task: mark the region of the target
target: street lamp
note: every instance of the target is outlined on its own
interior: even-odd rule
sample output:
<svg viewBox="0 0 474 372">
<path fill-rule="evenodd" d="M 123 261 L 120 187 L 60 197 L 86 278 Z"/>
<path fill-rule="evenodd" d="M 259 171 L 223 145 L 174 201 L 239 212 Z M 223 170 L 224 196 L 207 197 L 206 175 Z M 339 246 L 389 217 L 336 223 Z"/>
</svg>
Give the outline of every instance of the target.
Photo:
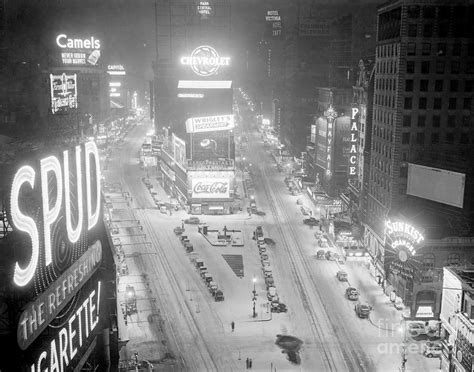
<svg viewBox="0 0 474 372">
<path fill-rule="evenodd" d="M 406 348 L 407 350 L 407 342 L 406 325 L 406 321 L 407 320 L 403 319 L 403 324 L 400 328 L 400 331 L 403 332 L 403 344 L 401 352 L 401 366 L 400 370 L 401 372 L 405 372 L 406 368 L 407 356 Z"/>
<path fill-rule="evenodd" d="M 255 276 L 252 280 L 253 282 L 253 299 L 252 297 L 253 305 L 253 316 L 255 319 L 256 315 L 256 282 L 257 280 Z"/>
</svg>

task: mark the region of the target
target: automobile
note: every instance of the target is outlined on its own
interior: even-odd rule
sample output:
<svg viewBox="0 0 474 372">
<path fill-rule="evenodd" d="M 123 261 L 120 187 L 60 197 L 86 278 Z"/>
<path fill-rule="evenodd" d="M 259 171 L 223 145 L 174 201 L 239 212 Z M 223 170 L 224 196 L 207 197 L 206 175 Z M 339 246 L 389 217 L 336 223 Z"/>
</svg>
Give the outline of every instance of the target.
<svg viewBox="0 0 474 372">
<path fill-rule="evenodd" d="M 160 213 L 165 214 L 167 214 L 167 208 L 162 202 L 159 207 Z"/>
<path fill-rule="evenodd" d="M 261 260 L 268 260 L 268 254 L 264 253 L 261 253 L 260 256 Z"/>
<path fill-rule="evenodd" d="M 348 299 L 354 301 L 358 300 L 359 296 L 359 292 L 356 288 L 352 287 L 348 287 L 346 290 L 346 295 Z"/>
<path fill-rule="evenodd" d="M 115 237 L 111 240 L 113 241 L 113 245 L 117 246 L 121 246 L 121 242 L 120 238 Z"/>
<path fill-rule="evenodd" d="M 429 341 L 424 344 L 423 351 L 423 353 L 425 356 L 430 358 L 435 357 L 439 357 L 441 356 L 443 347 L 441 342 L 437 342 Z"/>
<path fill-rule="evenodd" d="M 261 261 L 262 267 L 269 266 L 270 266 L 270 264 L 269 260 L 261 259 Z"/>
<path fill-rule="evenodd" d="M 280 312 L 284 312 L 286 313 L 288 311 L 287 306 L 283 303 L 275 302 L 274 300 L 271 305 L 271 312 L 280 313 Z"/>
<path fill-rule="evenodd" d="M 255 231 L 257 237 L 259 236 L 263 236 L 263 230 L 262 226 L 257 226 L 257 227 Z"/>
<path fill-rule="evenodd" d="M 319 220 L 315 219 L 317 218 L 311 217 L 310 218 L 304 219 L 303 222 L 304 224 L 312 226 L 318 226 L 319 224 Z"/>
<path fill-rule="evenodd" d="M 224 296 L 222 291 L 221 290 L 217 290 L 215 293 L 214 298 L 216 302 L 223 301 L 224 301 Z"/>
<path fill-rule="evenodd" d="M 212 280 L 213 282 L 213 278 L 211 274 L 207 273 L 206 272 L 203 276 L 203 280 L 207 283 L 211 282 Z"/>
<path fill-rule="evenodd" d="M 267 247 L 266 242 L 260 242 L 262 241 L 258 242 L 257 243 L 258 248 L 262 247 L 265 248 Z"/>
<path fill-rule="evenodd" d="M 353 246 L 345 246 L 344 248 L 345 256 L 349 258 L 364 257 L 369 257 L 369 254 L 366 248 L 365 247 Z"/>
<path fill-rule="evenodd" d="M 184 244 L 183 241 L 189 238 L 188 237 L 187 235 L 181 235 L 179 238 L 182 243 Z"/>
<path fill-rule="evenodd" d="M 266 253 L 266 250 L 265 246 L 259 246 L 258 250 L 259 248 L 259 253 Z"/>
<path fill-rule="evenodd" d="M 263 235 L 259 236 L 257 238 L 257 243 L 260 244 L 265 243 L 265 239 L 264 239 Z"/>
<path fill-rule="evenodd" d="M 197 257 L 194 261 L 196 268 L 201 268 L 199 267 L 204 266 L 204 262 L 203 259 L 198 258 Z"/>
<path fill-rule="evenodd" d="M 193 216 L 193 217 L 188 218 L 184 220 L 184 223 L 187 224 L 198 224 L 200 223 L 200 219 L 197 217 Z"/>
<path fill-rule="evenodd" d="M 194 251 L 193 244 L 189 243 L 185 243 L 187 244 L 184 244 L 184 246 L 186 250 L 187 253 L 190 253 Z"/>
<path fill-rule="evenodd" d="M 119 229 L 117 225 L 112 225 L 110 226 L 111 232 L 111 234 L 119 234 Z"/>
<path fill-rule="evenodd" d="M 271 277 L 266 277 L 265 279 L 265 283 L 267 287 L 267 288 L 272 287 L 276 284 L 275 283 L 274 278 L 270 276 Z"/>
<path fill-rule="evenodd" d="M 295 196 L 301 195 L 301 191 L 300 191 L 296 189 L 295 189 L 291 191 L 291 193 L 294 197 Z"/>
<path fill-rule="evenodd" d="M 348 276 L 347 272 L 341 270 L 337 272 L 337 275 L 336 275 L 339 281 L 348 281 Z"/>
<path fill-rule="evenodd" d="M 307 208 L 303 206 L 301 206 L 300 209 L 303 215 L 309 215 L 309 211 L 308 208 Z"/>
<path fill-rule="evenodd" d="M 326 259 L 330 261 L 335 261 L 337 260 L 339 256 L 336 252 L 331 251 L 327 250 L 325 255 Z"/>
<path fill-rule="evenodd" d="M 316 254 L 316 258 L 322 260 L 326 259 L 326 251 L 324 250 L 318 250 Z"/>
<path fill-rule="evenodd" d="M 212 281 L 208 283 L 209 292 L 213 295 L 215 294 L 218 288 L 216 282 Z"/>
<path fill-rule="evenodd" d="M 201 278 L 204 278 L 204 273 L 205 275 L 208 271 L 207 267 L 205 266 L 201 266 L 200 268 L 199 266 L 199 271 Z"/>
<path fill-rule="evenodd" d="M 364 303 L 357 303 L 355 306 L 355 311 L 359 318 L 368 318 L 372 309 L 373 308 L 369 305 Z"/>
<path fill-rule="evenodd" d="M 296 202 L 297 205 L 302 205 L 303 204 L 303 200 L 300 198 L 298 198 Z"/>
<path fill-rule="evenodd" d="M 271 286 L 267 288 L 267 298 L 268 300 L 273 302 L 274 301 L 278 301 L 278 297 L 277 292 L 275 287 Z"/>
<path fill-rule="evenodd" d="M 262 270 L 263 273 L 265 278 L 270 277 L 272 277 L 272 271 L 270 267 L 266 267 L 262 268 Z"/>
<path fill-rule="evenodd" d="M 179 227 L 175 227 L 174 230 L 173 230 L 176 235 L 181 235 L 183 233 L 183 229 L 182 228 L 178 226 Z"/>
<path fill-rule="evenodd" d="M 421 322 L 412 322 L 408 323 L 408 332 L 410 336 L 414 337 L 422 335 L 426 335 L 428 332 L 427 327 L 426 329 L 425 323 Z"/>
</svg>

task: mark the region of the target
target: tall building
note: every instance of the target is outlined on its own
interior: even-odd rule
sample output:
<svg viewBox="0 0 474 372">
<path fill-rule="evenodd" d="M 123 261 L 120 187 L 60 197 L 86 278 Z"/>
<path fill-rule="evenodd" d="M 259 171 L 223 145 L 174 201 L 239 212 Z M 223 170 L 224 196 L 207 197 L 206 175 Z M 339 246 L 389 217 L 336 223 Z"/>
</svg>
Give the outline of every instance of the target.
<svg viewBox="0 0 474 372">
<path fill-rule="evenodd" d="M 368 207 L 364 238 L 372 257 L 372 270 L 380 282 L 384 282 L 387 291 L 394 291 L 407 306 L 411 317 L 427 318 L 439 316 L 442 279 L 441 267 L 470 263 L 474 244 L 473 218 L 474 206 L 473 164 L 474 120 L 472 101 L 474 86 L 474 9 L 472 1 L 420 1 L 396 0 L 378 7 L 376 58 L 371 153 L 368 188 Z"/>
</svg>

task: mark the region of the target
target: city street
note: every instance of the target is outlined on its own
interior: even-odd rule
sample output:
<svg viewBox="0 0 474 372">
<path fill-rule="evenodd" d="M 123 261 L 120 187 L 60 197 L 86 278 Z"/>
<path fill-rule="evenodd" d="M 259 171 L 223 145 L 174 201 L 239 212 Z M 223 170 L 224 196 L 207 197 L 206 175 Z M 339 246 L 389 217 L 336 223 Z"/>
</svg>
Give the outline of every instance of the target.
<svg viewBox="0 0 474 372">
<path fill-rule="evenodd" d="M 245 212 L 227 216 L 199 216 L 211 229 L 242 229 L 244 247 L 213 247 L 198 231 L 197 225 L 185 225 L 185 233 L 194 247 L 194 253 L 188 254 L 172 230 L 189 216 L 184 210 L 173 211 L 172 215 L 160 213 L 141 179 L 148 175 L 153 181 L 153 189 L 163 201 L 168 197 L 158 183 L 155 170 L 139 168 L 137 154 L 147 128 L 144 124 L 132 130 L 120 150 L 112 153 L 105 176 L 107 183 L 119 183 L 131 197 L 116 201 L 111 216 L 117 227 L 129 273 L 120 277 L 119 291 L 123 291 L 127 284 L 133 284 L 137 292 L 137 313 L 129 315 L 126 327 L 129 340 L 121 359 L 131 359 L 134 353 L 165 370 L 244 370 L 246 358 L 252 358 L 254 370 L 264 370 L 271 367 L 281 370 L 385 371 L 390 363 L 396 371 L 400 365 L 403 336 L 401 317 L 361 262 L 349 262 L 342 268 L 349 273 L 349 283 L 338 281 L 335 274 L 342 266 L 335 261 L 315 260 L 316 242 L 314 230 L 302 223 L 304 217 L 296 203 L 296 197 L 289 194 L 283 181 L 285 174 L 277 172 L 273 161 L 263 148 L 258 134 L 253 128 L 247 132 L 250 142 L 246 157 L 252 165 L 250 171 L 256 185 L 255 199 L 265 216 L 249 215 Z M 271 313 L 268 309 L 265 286 L 257 247 L 252 235 L 257 225 L 263 226 L 264 236 L 274 241 L 267 250 L 280 301 L 288 306 L 288 313 Z M 275 343 L 277 334 L 290 335 L 304 341 L 300 351 L 301 365 L 292 364 Z M 215 302 L 191 261 L 196 256 L 202 258 L 226 299 L 222 302 Z M 346 299 L 344 293 L 349 284 L 359 289 L 362 300 L 374 306 L 370 319 L 359 319 L 354 312 L 354 303 Z M 418 349 L 408 354 L 406 370 L 437 370 L 437 359 L 429 360 L 421 354 L 421 342 Z M 238 277 L 221 255 L 242 255 L 243 277 Z M 256 317 L 252 318 L 252 303 L 253 277 L 257 290 Z M 309 197 L 302 195 L 305 205 L 312 206 Z M 235 332 L 231 330 L 231 322 L 235 322 Z"/>
</svg>

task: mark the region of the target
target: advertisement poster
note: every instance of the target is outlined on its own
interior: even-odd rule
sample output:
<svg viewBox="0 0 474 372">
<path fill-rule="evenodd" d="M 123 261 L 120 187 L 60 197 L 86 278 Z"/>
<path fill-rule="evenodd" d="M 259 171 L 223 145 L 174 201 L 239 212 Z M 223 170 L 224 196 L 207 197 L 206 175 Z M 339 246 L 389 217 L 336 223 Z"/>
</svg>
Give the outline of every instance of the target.
<svg viewBox="0 0 474 372">
<path fill-rule="evenodd" d="M 192 188 L 192 198 L 208 198 L 215 199 L 230 198 L 230 178 L 193 178 L 191 182 Z"/>
<path fill-rule="evenodd" d="M 58 75 L 50 74 L 51 107 L 52 114 L 54 114 L 61 110 L 73 109 L 77 109 L 78 105 L 77 94 L 77 74 L 69 74 L 63 73 Z"/>
<path fill-rule="evenodd" d="M 65 66 L 88 67 L 100 67 L 101 59 L 101 40 L 94 36 L 92 36 L 85 38 L 81 38 L 62 33 L 64 34 L 58 34 L 55 40 L 56 42 L 56 46 L 59 50 L 59 60 L 61 65 Z"/>
<path fill-rule="evenodd" d="M 197 161 L 209 160 L 226 159 L 230 158 L 230 135 L 228 131 L 214 131 L 216 132 L 192 133 L 192 152 L 191 156 L 192 160 Z"/>
</svg>

